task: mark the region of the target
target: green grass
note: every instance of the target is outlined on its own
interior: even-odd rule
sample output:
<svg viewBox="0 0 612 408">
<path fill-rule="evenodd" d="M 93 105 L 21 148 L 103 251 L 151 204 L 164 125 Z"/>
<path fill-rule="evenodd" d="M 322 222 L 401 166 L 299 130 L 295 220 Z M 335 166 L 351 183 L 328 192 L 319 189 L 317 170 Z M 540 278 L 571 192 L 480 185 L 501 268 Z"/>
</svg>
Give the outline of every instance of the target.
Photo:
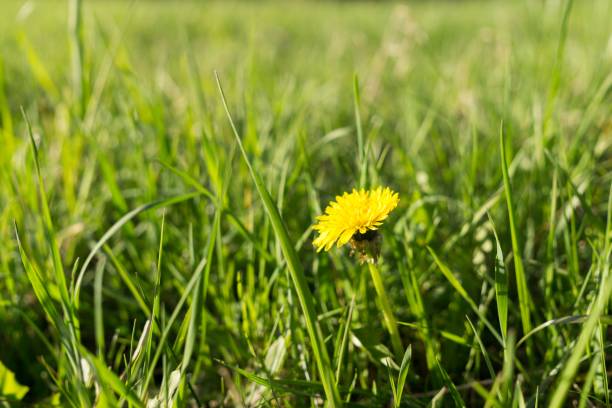
<svg viewBox="0 0 612 408">
<path fill-rule="evenodd" d="M 0 405 L 77 406 L 229 406 L 569 406 L 610 406 L 609 371 L 612 226 L 612 8 L 608 1 L 418 2 L 403 7 L 389 3 L 293 2 L 281 8 L 275 3 L 32 1 L 8 0 L 0 5 L 0 360 Z M 344 248 L 316 254 L 312 244 L 315 218 L 335 196 L 356 187 L 388 186 L 399 193 L 400 205 L 384 223 L 381 260 L 376 267 L 361 265 Z"/>
</svg>

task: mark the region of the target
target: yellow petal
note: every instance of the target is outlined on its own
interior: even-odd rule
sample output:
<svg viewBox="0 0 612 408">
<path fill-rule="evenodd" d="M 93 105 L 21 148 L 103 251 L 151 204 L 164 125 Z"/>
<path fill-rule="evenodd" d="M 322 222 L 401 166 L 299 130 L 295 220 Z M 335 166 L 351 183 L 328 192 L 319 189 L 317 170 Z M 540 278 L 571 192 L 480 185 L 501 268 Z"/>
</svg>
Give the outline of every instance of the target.
<svg viewBox="0 0 612 408">
<path fill-rule="evenodd" d="M 312 228 L 320 234 L 313 242 L 319 252 L 321 249 L 330 250 L 334 244 L 341 246 L 347 243 L 357 231 L 364 234 L 369 230 L 375 230 L 379 228 L 392 210 L 397 207 L 399 200 L 399 195 L 388 188 L 378 187 L 372 190 L 353 189 L 351 193 L 346 192 L 341 195 L 336 196 L 336 200 L 329 203 L 323 214 L 316 217 L 317 222 Z"/>
</svg>

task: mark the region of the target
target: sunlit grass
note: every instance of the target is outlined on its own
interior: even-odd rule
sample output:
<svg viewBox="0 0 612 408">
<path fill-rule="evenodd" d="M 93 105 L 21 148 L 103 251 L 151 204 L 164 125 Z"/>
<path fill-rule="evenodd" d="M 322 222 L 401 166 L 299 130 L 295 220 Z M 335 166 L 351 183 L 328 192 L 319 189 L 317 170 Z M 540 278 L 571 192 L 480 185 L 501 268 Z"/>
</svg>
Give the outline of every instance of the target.
<svg viewBox="0 0 612 408">
<path fill-rule="evenodd" d="M 415 4 L 300 2 L 281 8 L 275 3 L 123 2 L 43 2 L 10 0 L 0 5 L 0 377 L 0 406 L 37 403 L 41 406 L 231 406 L 535 406 L 609 406 L 610 253 L 612 249 L 612 100 L 612 8 L 608 2 L 419 2 Z M 362 266 L 346 246 L 317 253 L 315 224 L 329 202 L 347 190 L 388 186 L 399 194 L 399 204 L 378 228 L 379 260 Z"/>
</svg>

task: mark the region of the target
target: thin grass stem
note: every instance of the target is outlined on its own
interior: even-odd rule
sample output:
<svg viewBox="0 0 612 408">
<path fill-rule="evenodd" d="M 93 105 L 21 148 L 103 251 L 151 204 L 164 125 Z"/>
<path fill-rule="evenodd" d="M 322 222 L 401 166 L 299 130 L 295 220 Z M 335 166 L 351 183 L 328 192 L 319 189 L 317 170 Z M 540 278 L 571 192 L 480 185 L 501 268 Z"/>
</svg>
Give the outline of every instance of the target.
<svg viewBox="0 0 612 408">
<path fill-rule="evenodd" d="M 377 265 L 373 263 L 368 263 L 368 265 L 371 276 L 383 314 L 386 325 L 390 335 L 394 354 L 399 362 L 404 352 L 398 328 L 397 321 L 393 313 L 389 298 L 387 294 Z"/>
</svg>

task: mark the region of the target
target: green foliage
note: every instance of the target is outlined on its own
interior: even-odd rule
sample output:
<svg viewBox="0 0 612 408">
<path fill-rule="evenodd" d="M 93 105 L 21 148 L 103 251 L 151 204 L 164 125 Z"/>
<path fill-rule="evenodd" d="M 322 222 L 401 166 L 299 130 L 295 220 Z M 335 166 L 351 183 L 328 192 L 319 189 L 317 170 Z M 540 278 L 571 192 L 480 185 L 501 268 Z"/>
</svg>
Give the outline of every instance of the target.
<svg viewBox="0 0 612 408">
<path fill-rule="evenodd" d="M 609 347 L 612 230 L 611 93 L 612 88 L 611 9 L 607 0 L 524 2 L 417 2 L 408 6 L 382 2 L 292 2 L 280 8 L 276 3 L 71 1 L 61 3 L 8 0 L 0 5 L 0 383 L 0 406 L 21 404 L 45 406 L 297 406 L 481 406 L 609 406 Z M 400 204 L 381 227 L 382 251 L 379 264 L 366 270 L 342 248 L 316 254 L 312 224 L 330 199 L 355 187 L 386 185 L 399 192 Z M 221 93 L 214 72 L 224 81 Z"/>
<path fill-rule="evenodd" d="M 22 385 L 17 382 L 15 378 L 15 374 L 11 371 L 0 361 L 0 400 L 5 399 L 11 401 L 18 401 L 22 399 L 28 391 L 28 387 Z"/>
</svg>

